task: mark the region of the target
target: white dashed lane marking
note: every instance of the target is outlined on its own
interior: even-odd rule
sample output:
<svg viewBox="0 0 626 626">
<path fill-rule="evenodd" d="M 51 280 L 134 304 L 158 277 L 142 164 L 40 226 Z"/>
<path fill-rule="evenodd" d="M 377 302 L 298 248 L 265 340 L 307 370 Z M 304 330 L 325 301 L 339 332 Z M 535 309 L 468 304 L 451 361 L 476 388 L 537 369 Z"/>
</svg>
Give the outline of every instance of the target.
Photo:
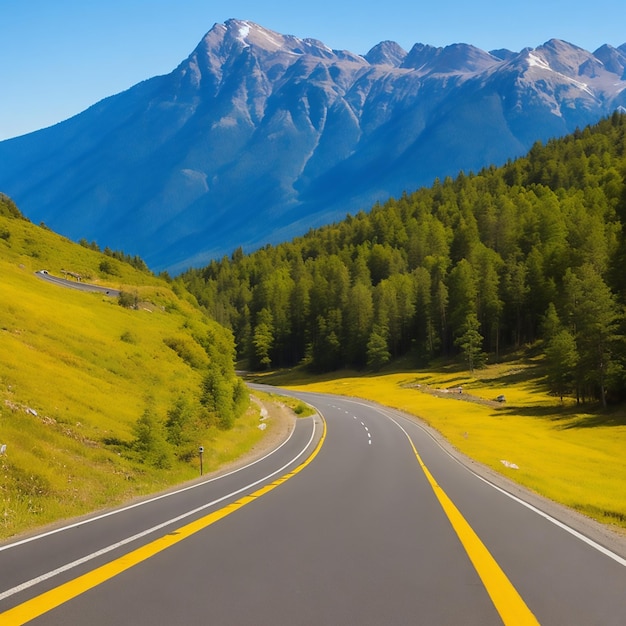
<svg viewBox="0 0 626 626">
<path fill-rule="evenodd" d="M 368 438 L 368 445 L 372 445 L 372 438 L 368 428 L 363 421 L 360 421 L 360 422 L 367 434 Z M 352 415 L 352 416 L 354 420 L 358 420 L 359 419 L 356 415 Z M 348 411 L 344 411 L 347 416 L 351 413 Z M 340 407 L 333 406 L 333 408 L 336 408 L 341 411 Z"/>
</svg>

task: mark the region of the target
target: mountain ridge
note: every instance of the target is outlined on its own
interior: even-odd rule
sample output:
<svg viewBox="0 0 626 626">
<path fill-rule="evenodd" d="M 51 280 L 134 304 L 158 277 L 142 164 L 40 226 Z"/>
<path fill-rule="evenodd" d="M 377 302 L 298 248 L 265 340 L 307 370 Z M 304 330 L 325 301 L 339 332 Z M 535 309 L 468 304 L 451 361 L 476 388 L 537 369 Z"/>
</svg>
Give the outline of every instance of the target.
<svg viewBox="0 0 626 626">
<path fill-rule="evenodd" d="M 203 264 L 240 246 L 248 250 L 277 242 L 421 186 L 439 178 L 502 163 L 527 151 L 535 141 L 559 136 L 596 121 L 626 103 L 626 46 L 598 48 L 598 56 L 555 38 L 533 50 L 486 52 L 465 43 L 438 48 L 416 43 L 408 53 L 393 41 L 381 42 L 363 56 L 344 50 L 333 50 L 320 41 L 280 34 L 246 20 L 232 20 L 214 26 L 171 74 L 154 77 L 99 102 L 82 113 L 52 127 L 0 143 L 0 189 L 15 199 L 26 215 L 74 239 L 87 238 L 143 257 L 152 269 L 176 271 Z"/>
</svg>

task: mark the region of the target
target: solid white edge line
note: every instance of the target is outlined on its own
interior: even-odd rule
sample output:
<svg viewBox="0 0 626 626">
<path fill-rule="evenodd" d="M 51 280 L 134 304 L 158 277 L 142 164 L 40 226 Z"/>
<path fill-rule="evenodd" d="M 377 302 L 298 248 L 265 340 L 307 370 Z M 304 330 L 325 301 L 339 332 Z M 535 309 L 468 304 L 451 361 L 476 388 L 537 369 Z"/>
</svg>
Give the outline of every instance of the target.
<svg viewBox="0 0 626 626">
<path fill-rule="evenodd" d="M 157 525 L 95 552 L 21 584 L 0 594 L 0 601 L 71 569 L 83 564 L 143 537 L 198 513 L 252 488 L 280 473 L 299 459 L 308 449 L 315 437 L 316 429 L 316 422 L 313 418 L 313 429 L 309 440 L 301 451 L 291 460 L 278 469 L 266 476 L 237 490 L 185 513 Z M 128 510 L 135 507 L 133 505 L 122 510 Z M 152 501 L 160 499 L 160 497 L 152 499 Z M 178 491 L 179 493 L 189 488 Z M 275 451 L 284 445 L 283 443 Z M 247 468 L 255 463 L 251 463 Z M 204 484 L 212 481 L 206 481 Z"/>
<path fill-rule="evenodd" d="M 481 476 L 469 468 L 466 467 L 467 470 L 479 479 L 510 498 L 549 521 L 553 524 L 569 533 L 598 551 L 614 560 L 621 565 L 626 567 L 626 559 L 608 549 L 576 530 L 531 504 L 514 495 Z"/>
<path fill-rule="evenodd" d="M 19 540 L 15 542 L 0 546 L 0 552 L 62 532 L 112 516 L 135 508 L 149 504 L 162 499 L 174 496 L 235 474 L 252 466 L 266 459 L 275 453 L 288 443 L 293 435 L 295 429 L 294 427 L 286 440 L 276 448 L 264 456 L 248 464 L 224 474 L 219 475 L 183 488 L 163 494 L 92 517 L 36 535 Z"/>
<path fill-rule="evenodd" d="M 615 553 L 578 531 L 531 504 L 518 497 L 478 474 L 453 455 L 441 445 L 439 441 L 426 429 L 420 423 L 413 420 L 409 417 L 398 415 L 398 417 L 421 429 L 424 433 L 432 439 L 441 450 L 460 465 L 467 471 L 488 485 L 530 510 L 539 515 L 554 525 L 560 528 L 626 568 L 626 559 Z M 410 437 L 403 427 L 389 414 L 384 410 L 379 407 L 348 399 L 346 400 L 376 410 L 385 417 L 393 422 L 410 438 Z"/>
</svg>

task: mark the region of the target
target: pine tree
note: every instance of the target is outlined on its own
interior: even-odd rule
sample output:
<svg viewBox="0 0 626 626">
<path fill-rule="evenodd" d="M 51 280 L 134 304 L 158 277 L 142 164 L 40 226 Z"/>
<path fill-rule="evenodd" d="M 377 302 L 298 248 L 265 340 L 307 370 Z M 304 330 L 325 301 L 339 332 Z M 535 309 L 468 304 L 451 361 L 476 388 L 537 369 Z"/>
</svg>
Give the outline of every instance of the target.
<svg viewBox="0 0 626 626">
<path fill-rule="evenodd" d="M 480 324 L 475 313 L 469 313 L 466 318 L 462 334 L 456 339 L 455 344 L 459 347 L 465 358 L 468 364 L 470 372 L 473 374 L 475 368 L 483 367 L 486 361 L 486 355 L 482 352 L 483 338 L 479 331 Z"/>
<path fill-rule="evenodd" d="M 377 371 L 390 361 L 391 355 L 388 349 L 386 336 L 388 334 L 385 328 L 379 325 L 375 325 L 373 329 L 367 344 L 367 365 L 374 370 Z"/>
<path fill-rule="evenodd" d="M 272 319 L 272 315 L 268 309 L 263 309 L 259 315 L 259 320 L 254 330 L 252 342 L 254 353 L 254 362 L 258 364 L 262 369 L 268 369 L 272 363 L 270 355 L 274 340 L 274 336 Z"/>
<path fill-rule="evenodd" d="M 596 390 L 599 395 L 602 406 L 606 408 L 606 383 L 607 375 L 612 366 L 613 353 L 619 338 L 618 331 L 619 315 L 613 294 L 595 268 L 590 264 L 585 264 L 575 272 L 567 271 L 564 281 L 567 304 L 568 319 L 575 335 L 579 358 L 579 386 L 588 385 Z"/>
<path fill-rule="evenodd" d="M 551 392 L 557 394 L 562 402 L 565 394 L 570 392 L 573 386 L 575 379 L 579 358 L 575 340 L 573 336 L 567 329 L 563 329 L 552 336 L 545 350 L 546 358 L 548 384 Z"/>
<path fill-rule="evenodd" d="M 165 432 L 165 428 L 163 424 L 155 413 L 154 405 L 153 401 L 149 401 L 147 406 L 142 415 L 135 424 L 133 429 L 135 436 L 132 446 L 144 462 L 159 469 L 166 469 L 171 467 L 173 458 L 172 451 L 166 440 Z"/>
</svg>

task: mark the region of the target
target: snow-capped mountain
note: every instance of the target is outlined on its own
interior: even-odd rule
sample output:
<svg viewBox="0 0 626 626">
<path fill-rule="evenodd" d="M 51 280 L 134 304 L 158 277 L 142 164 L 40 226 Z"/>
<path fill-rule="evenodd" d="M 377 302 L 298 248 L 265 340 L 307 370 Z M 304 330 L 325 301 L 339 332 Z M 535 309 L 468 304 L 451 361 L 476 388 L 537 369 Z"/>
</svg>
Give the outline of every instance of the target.
<svg viewBox="0 0 626 626">
<path fill-rule="evenodd" d="M 383 41 L 363 56 L 329 48 L 320 41 L 283 35 L 247 21 L 230 20 L 211 29 L 188 58 L 170 74 L 153 78 L 102 101 L 64 123 L 0 143 L 0 190 L 13 198 L 28 217 L 74 239 L 84 238 L 143 257 L 152 269 L 180 270 L 229 253 L 241 244 L 246 250 L 281 241 L 384 200 L 446 176 L 501 163 L 526 152 L 535 141 L 565 135 L 626 105 L 626 45 L 616 48 L 606 45 L 591 53 L 561 40 L 551 40 L 536 49 L 485 51 L 464 43 L 438 48 L 417 43 L 408 53 L 395 42 Z"/>
</svg>

